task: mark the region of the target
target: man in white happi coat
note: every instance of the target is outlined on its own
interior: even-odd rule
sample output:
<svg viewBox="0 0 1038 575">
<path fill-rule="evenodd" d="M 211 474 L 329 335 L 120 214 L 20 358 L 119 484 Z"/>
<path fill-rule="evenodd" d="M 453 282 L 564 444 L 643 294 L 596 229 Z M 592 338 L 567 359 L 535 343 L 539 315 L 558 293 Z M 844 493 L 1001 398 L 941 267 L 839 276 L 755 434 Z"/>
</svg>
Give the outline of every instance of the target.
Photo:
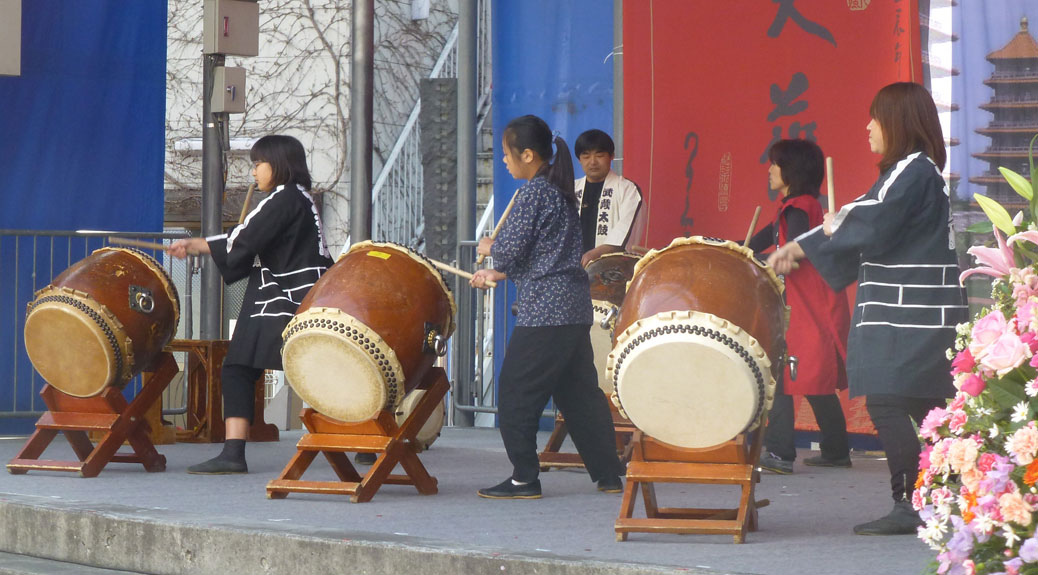
<svg viewBox="0 0 1038 575">
<path fill-rule="evenodd" d="M 588 263 L 608 253 L 623 251 L 637 244 L 641 237 L 644 227 L 644 213 L 640 189 L 635 183 L 613 172 L 611 166 L 615 151 L 614 143 L 610 136 L 601 130 L 593 129 L 582 133 L 575 142 L 574 152 L 586 176 L 575 180 L 575 189 L 580 213 L 584 252 L 581 263 L 585 268 Z"/>
</svg>

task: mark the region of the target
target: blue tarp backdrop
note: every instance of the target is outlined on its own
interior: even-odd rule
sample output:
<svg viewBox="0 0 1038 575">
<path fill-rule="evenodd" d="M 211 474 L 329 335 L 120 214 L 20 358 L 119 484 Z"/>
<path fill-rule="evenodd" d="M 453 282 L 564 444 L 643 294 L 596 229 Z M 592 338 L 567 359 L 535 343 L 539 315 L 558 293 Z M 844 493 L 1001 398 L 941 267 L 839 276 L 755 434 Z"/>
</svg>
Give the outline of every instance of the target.
<svg viewBox="0 0 1038 575">
<path fill-rule="evenodd" d="M 555 0 L 499 1 L 493 3 L 493 117 L 495 136 L 499 138 L 510 119 L 531 113 L 542 118 L 565 139 L 571 150 L 576 137 L 583 131 L 594 128 L 612 133 L 613 95 L 613 24 L 612 3 L 599 0 L 577 0 L 561 2 Z M 522 183 L 513 179 L 502 162 L 501 147 L 495 144 L 494 201 L 497 219 Z M 498 291 L 495 334 L 509 334 L 515 318 L 507 312 L 515 298 L 515 285 L 508 281 L 506 302 L 504 290 Z M 499 372 L 507 337 L 495 337 L 495 371 Z M 574 158 L 577 178 L 583 174 Z"/>
<path fill-rule="evenodd" d="M 34 0 L 23 3 L 21 77 L 0 77 L 0 171 L 4 178 L 4 191 L 0 196 L 0 229 L 33 230 L 101 229 L 127 231 L 161 231 L 163 222 L 163 182 L 167 3 L 163 1 L 85 0 Z M 32 238 L 0 237 L 0 353 L 0 413 L 44 408 L 36 395 L 42 384 L 25 355 L 22 339 L 25 309 L 33 294 L 69 265 L 101 246 L 60 240 L 34 242 Z M 31 421 L 0 419 L 0 434 L 32 429 Z"/>
</svg>

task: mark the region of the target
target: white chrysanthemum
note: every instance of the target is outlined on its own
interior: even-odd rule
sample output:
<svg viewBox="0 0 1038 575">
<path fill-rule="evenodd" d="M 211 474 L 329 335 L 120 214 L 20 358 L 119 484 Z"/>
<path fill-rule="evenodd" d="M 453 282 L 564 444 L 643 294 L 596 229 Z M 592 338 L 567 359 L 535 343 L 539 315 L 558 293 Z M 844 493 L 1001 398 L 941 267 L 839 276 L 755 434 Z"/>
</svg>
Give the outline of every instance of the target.
<svg viewBox="0 0 1038 575">
<path fill-rule="evenodd" d="M 947 529 L 947 524 L 933 519 L 926 523 L 924 527 L 919 529 L 918 534 L 918 538 L 927 544 L 933 551 L 942 550 L 943 546 L 943 542 Z"/>
<path fill-rule="evenodd" d="M 1025 386 L 1025 392 L 1028 397 L 1034 397 L 1038 396 L 1038 379 L 1035 379 L 1028 382 Z"/>
<path fill-rule="evenodd" d="M 993 424 L 988 434 L 989 438 L 993 439 L 998 437 L 1000 434 L 1000 430 L 997 424 Z"/>
<path fill-rule="evenodd" d="M 1011 421 L 1016 422 L 1022 422 L 1028 420 L 1029 410 L 1029 406 L 1027 402 L 1019 402 L 1013 409 L 1013 413 L 1011 417 Z"/>
<path fill-rule="evenodd" d="M 982 513 L 977 513 L 972 523 L 975 533 L 984 533 L 991 534 L 997 526 L 996 521 L 991 517 Z"/>
<path fill-rule="evenodd" d="M 1020 537 L 1014 532 L 1013 527 L 1006 523 L 1002 531 L 1002 536 L 1006 541 L 1006 549 L 1015 549 L 1016 545 L 1020 540 Z"/>
</svg>

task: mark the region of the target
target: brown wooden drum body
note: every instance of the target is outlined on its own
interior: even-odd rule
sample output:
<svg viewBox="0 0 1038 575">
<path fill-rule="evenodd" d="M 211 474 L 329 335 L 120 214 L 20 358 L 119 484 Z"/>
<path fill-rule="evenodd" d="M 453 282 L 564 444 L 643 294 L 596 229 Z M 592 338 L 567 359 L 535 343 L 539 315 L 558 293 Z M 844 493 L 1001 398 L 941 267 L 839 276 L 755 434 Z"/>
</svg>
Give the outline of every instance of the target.
<svg viewBox="0 0 1038 575">
<path fill-rule="evenodd" d="M 594 322 L 589 330 L 594 354 L 594 360 L 598 373 L 599 387 L 607 394 L 611 394 L 614 390 L 611 379 L 606 376 L 606 367 L 608 356 L 612 348 L 613 330 L 617 312 L 623 302 L 628 282 L 632 279 L 635 266 L 641 257 L 633 254 L 618 252 L 604 255 L 589 262 L 585 269 L 589 276 L 591 296 L 594 313 Z"/>
<path fill-rule="evenodd" d="M 50 385 L 69 395 L 84 397 L 96 396 L 109 386 L 122 387 L 151 361 L 174 336 L 179 320 L 179 301 L 175 286 L 157 261 L 140 251 L 120 248 L 102 248 L 65 270 L 45 288 L 36 292 L 34 300 L 28 305 L 24 333 L 26 351 L 35 368 Z"/>
<path fill-rule="evenodd" d="M 748 249 L 731 242 L 696 237 L 675 239 L 666 249 L 650 252 L 638 263 L 616 323 L 614 347 L 606 369 L 615 386 L 614 401 L 638 428 L 659 440 L 679 447 L 702 448 L 718 445 L 759 424 L 763 412 L 770 408 L 776 377 L 781 377 L 786 319 L 782 283 L 768 267 L 756 260 Z"/>
<path fill-rule="evenodd" d="M 429 262 L 402 246 L 368 241 L 356 244 L 327 271 L 310 290 L 284 332 L 283 361 L 287 380 L 300 397 L 321 414 L 346 422 L 367 421 L 384 409 L 398 409 L 406 394 L 418 385 L 454 330 L 455 301 L 441 276 Z"/>
</svg>

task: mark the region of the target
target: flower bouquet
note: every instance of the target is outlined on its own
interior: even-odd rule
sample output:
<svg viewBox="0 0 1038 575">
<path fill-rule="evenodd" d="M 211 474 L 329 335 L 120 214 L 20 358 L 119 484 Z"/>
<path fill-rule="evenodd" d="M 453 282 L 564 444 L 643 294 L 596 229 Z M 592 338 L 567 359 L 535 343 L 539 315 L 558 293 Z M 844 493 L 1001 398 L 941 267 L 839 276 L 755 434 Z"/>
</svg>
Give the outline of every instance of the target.
<svg viewBox="0 0 1038 575">
<path fill-rule="evenodd" d="M 925 522 L 917 535 L 938 553 L 934 567 L 938 574 L 1038 574 L 1038 539 L 1035 518 L 1038 508 L 1038 373 L 1038 225 L 1038 189 L 1033 154 L 1030 161 L 1031 181 L 1008 169 L 999 168 L 1011 187 L 1031 204 L 1014 218 L 998 203 L 981 195 L 973 196 L 989 218 L 997 247 L 972 246 L 968 251 L 980 265 L 961 274 L 960 281 L 977 274 L 992 277 L 992 306 L 979 311 L 971 322 L 959 326 L 954 348 L 948 351 L 957 392 L 946 407 L 932 410 L 920 425 L 919 433 L 924 442 L 912 504 Z"/>
</svg>

